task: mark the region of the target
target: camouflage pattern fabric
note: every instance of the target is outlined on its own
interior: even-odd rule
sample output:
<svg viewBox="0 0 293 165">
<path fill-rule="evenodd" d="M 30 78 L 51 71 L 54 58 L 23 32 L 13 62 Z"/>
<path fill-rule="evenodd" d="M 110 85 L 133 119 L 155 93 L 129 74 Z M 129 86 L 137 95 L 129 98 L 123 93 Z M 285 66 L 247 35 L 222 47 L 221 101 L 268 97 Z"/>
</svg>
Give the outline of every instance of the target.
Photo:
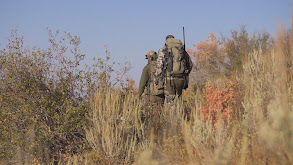
<svg viewBox="0 0 293 165">
<path fill-rule="evenodd" d="M 163 74 L 164 70 L 165 58 L 165 56 L 168 52 L 168 48 L 167 50 L 166 44 L 164 47 L 159 50 L 158 54 L 157 63 L 155 75 L 154 81 L 157 85 L 158 80 L 155 78 L 161 76 Z"/>
<path fill-rule="evenodd" d="M 167 77 L 165 87 L 165 98 L 167 105 L 172 106 L 174 101 L 176 97 L 181 98 L 182 93 L 185 82 L 184 78 L 171 77 Z"/>
</svg>

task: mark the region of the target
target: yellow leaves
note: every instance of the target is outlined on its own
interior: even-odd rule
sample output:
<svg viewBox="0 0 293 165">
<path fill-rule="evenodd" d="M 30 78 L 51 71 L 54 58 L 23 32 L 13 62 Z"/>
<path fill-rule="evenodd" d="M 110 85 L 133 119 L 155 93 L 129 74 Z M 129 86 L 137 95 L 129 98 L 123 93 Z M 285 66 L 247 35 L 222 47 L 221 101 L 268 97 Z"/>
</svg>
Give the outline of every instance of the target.
<svg viewBox="0 0 293 165">
<path fill-rule="evenodd" d="M 0 102 L 2 102 L 2 100 L 3 100 L 1 96 L 0 97 Z"/>
<path fill-rule="evenodd" d="M 196 48 L 194 50 L 190 49 L 188 49 L 188 53 L 193 57 L 194 57 L 197 62 L 201 62 L 205 63 L 206 62 L 209 60 L 216 60 L 225 55 L 224 50 L 222 43 L 218 40 L 216 39 L 216 35 L 213 33 L 211 33 L 205 41 L 201 41 L 198 43 L 192 45 Z M 221 60 L 223 60 L 222 57 Z"/>
</svg>

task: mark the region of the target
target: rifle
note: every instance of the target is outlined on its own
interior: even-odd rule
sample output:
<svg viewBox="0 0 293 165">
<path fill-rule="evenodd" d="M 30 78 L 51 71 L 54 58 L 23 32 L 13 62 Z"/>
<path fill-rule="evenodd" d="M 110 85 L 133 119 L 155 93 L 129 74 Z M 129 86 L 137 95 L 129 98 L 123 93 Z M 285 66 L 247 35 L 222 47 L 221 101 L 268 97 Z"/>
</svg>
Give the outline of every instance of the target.
<svg viewBox="0 0 293 165">
<path fill-rule="evenodd" d="M 183 47 L 184 45 L 185 59 L 186 65 L 189 65 L 187 67 L 189 68 L 190 67 L 189 64 L 188 59 L 188 55 L 186 51 L 185 40 L 185 34 L 184 25 L 183 27 L 183 39 L 184 43 Z M 183 89 L 187 89 L 188 88 L 189 78 L 189 73 L 185 73 L 185 78 L 184 76 L 185 82 L 184 80 L 184 85 Z"/>
<path fill-rule="evenodd" d="M 191 67 L 188 65 L 189 63 L 188 64 L 188 58 L 187 57 L 188 55 L 186 51 L 185 40 L 185 34 L 184 25 L 183 27 L 183 35 L 184 45 L 183 46 L 185 54 L 185 62 L 187 62 L 186 64 L 189 66 L 187 67 Z"/>
<path fill-rule="evenodd" d="M 183 28 L 183 35 L 184 45 L 184 49 L 186 52 L 185 45 L 185 35 L 184 26 Z"/>
<path fill-rule="evenodd" d="M 188 58 L 187 60 L 187 56 L 188 56 L 186 52 L 185 39 L 185 34 L 184 25 L 183 28 L 183 37 L 184 45 L 183 46 L 185 54 L 185 62 L 187 62 Z M 188 66 L 188 63 L 187 64 Z"/>
</svg>

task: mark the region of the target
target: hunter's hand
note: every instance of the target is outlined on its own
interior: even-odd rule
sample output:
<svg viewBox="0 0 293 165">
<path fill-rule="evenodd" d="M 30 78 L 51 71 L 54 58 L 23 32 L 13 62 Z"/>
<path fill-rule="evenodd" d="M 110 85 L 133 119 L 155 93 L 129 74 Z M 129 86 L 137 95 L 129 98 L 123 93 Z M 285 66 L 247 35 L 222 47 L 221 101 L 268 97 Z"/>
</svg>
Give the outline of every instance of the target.
<svg viewBox="0 0 293 165">
<path fill-rule="evenodd" d="M 154 84 L 154 85 L 157 89 L 158 85 L 158 84 Z"/>
</svg>

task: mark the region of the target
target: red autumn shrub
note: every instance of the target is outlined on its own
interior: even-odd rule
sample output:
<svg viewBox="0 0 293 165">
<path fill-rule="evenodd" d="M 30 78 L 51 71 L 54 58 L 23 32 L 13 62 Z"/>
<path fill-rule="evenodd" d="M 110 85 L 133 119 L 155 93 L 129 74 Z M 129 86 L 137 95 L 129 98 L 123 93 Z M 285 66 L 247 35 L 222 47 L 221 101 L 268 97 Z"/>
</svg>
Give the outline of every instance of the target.
<svg viewBox="0 0 293 165">
<path fill-rule="evenodd" d="M 224 83 L 222 89 L 215 88 L 214 86 L 210 85 L 209 84 L 205 86 L 205 98 L 204 96 L 205 101 L 205 105 L 203 105 L 201 110 L 199 114 L 200 119 L 205 121 L 206 122 L 212 122 L 214 130 L 216 127 L 216 123 L 218 119 L 222 120 L 226 123 L 231 120 L 231 115 L 233 111 L 233 107 L 236 105 L 235 98 L 235 90 L 236 84 L 231 81 L 230 82 Z"/>
</svg>

